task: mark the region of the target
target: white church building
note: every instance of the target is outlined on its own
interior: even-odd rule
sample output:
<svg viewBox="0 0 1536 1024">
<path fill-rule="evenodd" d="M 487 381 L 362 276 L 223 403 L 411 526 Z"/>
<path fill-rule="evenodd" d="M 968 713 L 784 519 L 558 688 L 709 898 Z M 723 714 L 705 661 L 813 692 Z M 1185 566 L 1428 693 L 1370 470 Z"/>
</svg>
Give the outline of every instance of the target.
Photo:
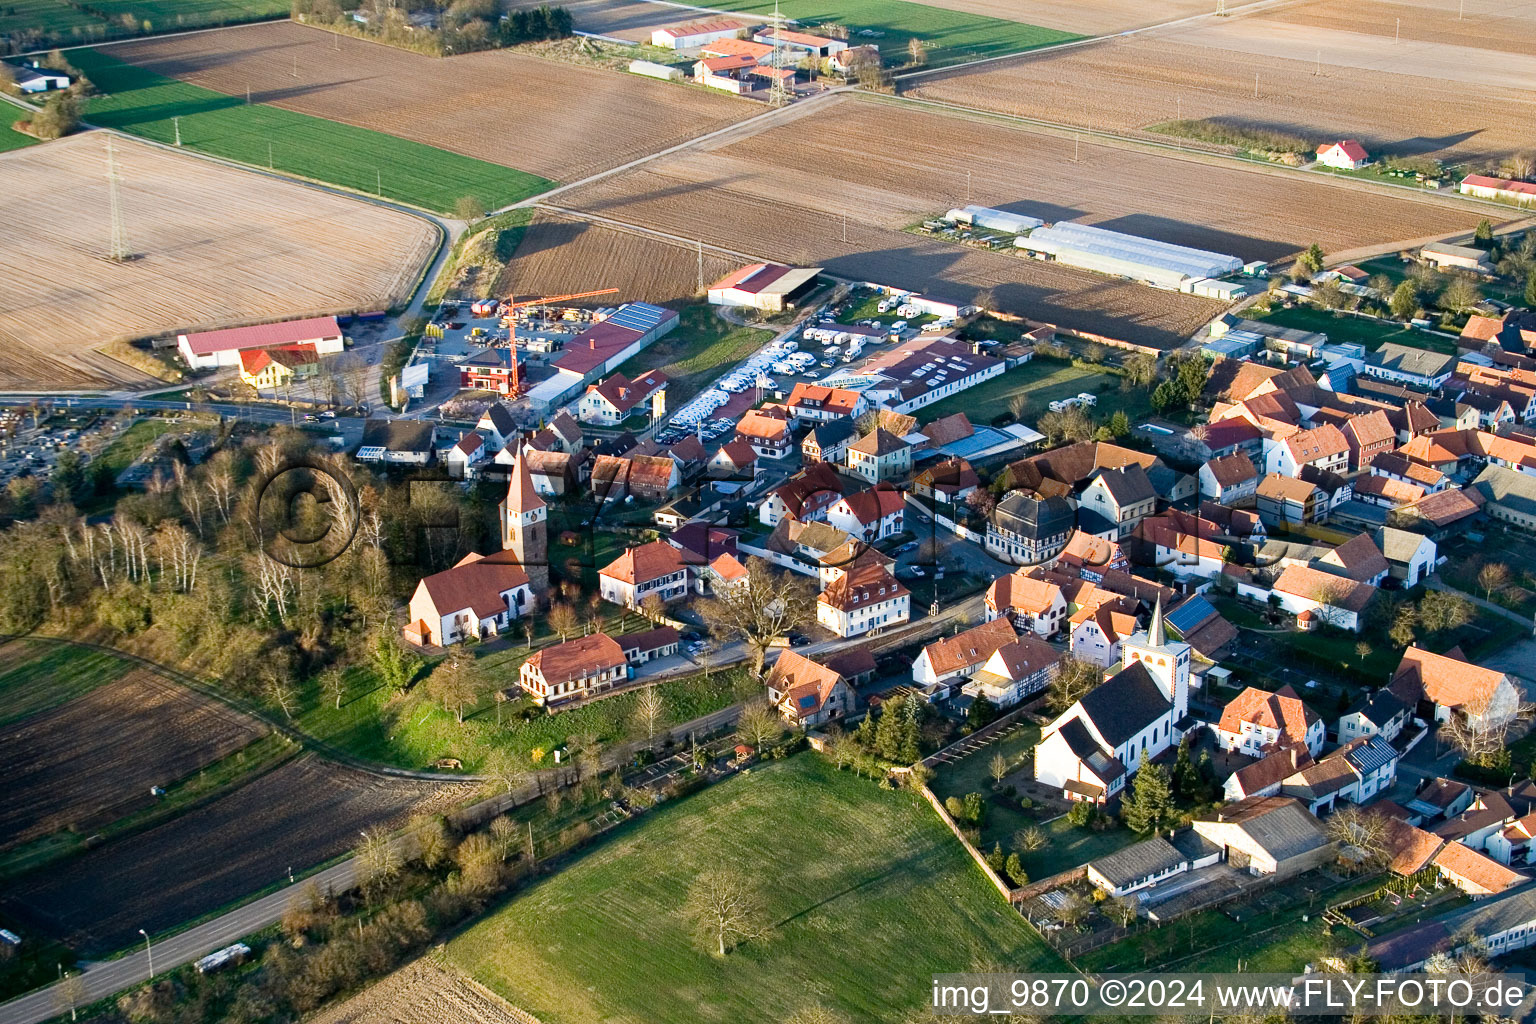
<svg viewBox="0 0 1536 1024">
<path fill-rule="evenodd" d="M 1035 749 L 1035 777 L 1042 785 L 1059 789 L 1067 799 L 1105 803 L 1122 791 L 1144 755 L 1151 760 L 1180 742 L 1187 715 L 1192 648 L 1187 644 L 1166 639 L 1160 601 L 1147 631 L 1135 633 L 1123 643 L 1121 669 L 1088 693 L 1048 725 Z"/>
</svg>

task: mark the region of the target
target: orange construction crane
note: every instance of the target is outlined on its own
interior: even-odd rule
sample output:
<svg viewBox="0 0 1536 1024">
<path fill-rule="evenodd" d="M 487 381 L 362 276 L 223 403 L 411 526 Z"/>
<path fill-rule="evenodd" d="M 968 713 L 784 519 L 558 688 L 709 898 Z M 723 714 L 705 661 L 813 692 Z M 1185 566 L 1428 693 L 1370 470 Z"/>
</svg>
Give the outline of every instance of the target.
<svg viewBox="0 0 1536 1024">
<path fill-rule="evenodd" d="M 515 339 L 515 318 L 511 315 L 516 309 L 533 306 L 542 306 L 558 302 L 616 293 L 617 287 L 587 292 L 553 296 L 546 296 L 519 302 L 510 300 L 507 304 L 506 324 L 509 330 L 510 388 L 508 397 L 517 398 L 523 390 Z"/>
</svg>

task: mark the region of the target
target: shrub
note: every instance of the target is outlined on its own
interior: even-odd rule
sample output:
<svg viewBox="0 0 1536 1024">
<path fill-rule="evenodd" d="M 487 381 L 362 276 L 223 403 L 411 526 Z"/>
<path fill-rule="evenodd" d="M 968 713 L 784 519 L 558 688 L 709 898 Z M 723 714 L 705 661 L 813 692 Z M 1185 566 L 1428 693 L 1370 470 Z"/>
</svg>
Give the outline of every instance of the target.
<svg viewBox="0 0 1536 1024">
<path fill-rule="evenodd" d="M 1074 803 L 1067 813 L 1067 819 L 1070 824 L 1076 827 L 1083 827 L 1091 822 L 1095 816 L 1095 809 L 1093 805 L 1085 801 L 1079 801 Z"/>
</svg>

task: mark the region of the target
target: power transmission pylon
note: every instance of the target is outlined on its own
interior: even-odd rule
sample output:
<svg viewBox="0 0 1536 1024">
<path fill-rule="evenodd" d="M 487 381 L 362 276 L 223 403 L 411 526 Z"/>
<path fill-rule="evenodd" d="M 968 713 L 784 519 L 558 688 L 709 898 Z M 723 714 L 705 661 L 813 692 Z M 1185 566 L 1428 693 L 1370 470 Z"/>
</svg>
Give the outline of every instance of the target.
<svg viewBox="0 0 1536 1024">
<path fill-rule="evenodd" d="M 785 83 L 785 75 L 784 52 L 782 42 L 782 18 L 779 8 L 778 0 L 775 0 L 773 47 L 771 62 L 771 79 L 769 101 L 772 106 L 781 107 L 790 103 L 790 98 Z"/>
<path fill-rule="evenodd" d="M 127 261 L 131 256 L 127 241 L 122 215 L 120 196 L 120 180 L 116 167 L 112 136 L 107 135 L 107 177 L 109 188 L 109 204 L 111 224 L 111 236 L 109 258 L 119 261 Z"/>
</svg>

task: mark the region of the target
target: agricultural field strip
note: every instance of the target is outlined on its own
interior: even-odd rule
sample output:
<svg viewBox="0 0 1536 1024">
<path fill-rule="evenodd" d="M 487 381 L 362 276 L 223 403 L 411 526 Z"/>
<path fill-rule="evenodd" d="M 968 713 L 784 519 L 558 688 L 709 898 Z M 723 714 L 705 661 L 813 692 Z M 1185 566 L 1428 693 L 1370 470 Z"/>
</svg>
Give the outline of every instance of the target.
<svg viewBox="0 0 1536 1024">
<path fill-rule="evenodd" d="M 411 288 L 437 237 L 436 229 L 413 214 L 356 202 L 340 195 L 126 139 L 115 146 L 128 242 L 139 258 L 121 264 L 104 259 L 108 238 L 107 188 L 104 179 L 106 133 L 93 132 L 0 157 L 0 216 L 14 241 L 0 257 L 0 334 L 13 352 L 0 376 L 3 389 L 86 387 L 147 380 L 93 349 L 113 339 L 155 335 L 174 328 L 223 326 L 233 322 L 389 306 Z M 19 260 L 47 259 L 56 273 L 37 279 Z M 89 303 L 69 281 L 90 282 Z M 61 345 L 60 336 L 79 340 Z"/>
<path fill-rule="evenodd" d="M 16 722 L 0 731 L 0 748 L 7 750 L 8 783 L 0 797 L 0 834 L 6 847 L 64 828 L 99 825 L 153 802 L 149 787 L 169 784 L 250 743 L 267 730 L 265 725 L 206 697 L 138 668 L 127 675 L 57 708 Z"/>
</svg>

